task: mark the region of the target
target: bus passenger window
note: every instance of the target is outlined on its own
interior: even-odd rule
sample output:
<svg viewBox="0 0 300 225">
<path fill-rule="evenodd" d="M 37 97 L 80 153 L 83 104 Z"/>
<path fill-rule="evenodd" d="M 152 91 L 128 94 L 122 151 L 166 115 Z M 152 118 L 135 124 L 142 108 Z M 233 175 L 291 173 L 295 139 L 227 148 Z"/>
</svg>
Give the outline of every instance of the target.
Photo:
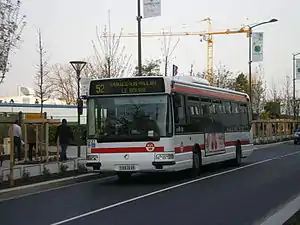
<svg viewBox="0 0 300 225">
<path fill-rule="evenodd" d="M 185 110 L 184 97 L 183 95 L 175 94 L 173 100 L 174 111 L 174 115 L 175 123 L 178 124 L 185 124 L 186 122 Z"/>
</svg>

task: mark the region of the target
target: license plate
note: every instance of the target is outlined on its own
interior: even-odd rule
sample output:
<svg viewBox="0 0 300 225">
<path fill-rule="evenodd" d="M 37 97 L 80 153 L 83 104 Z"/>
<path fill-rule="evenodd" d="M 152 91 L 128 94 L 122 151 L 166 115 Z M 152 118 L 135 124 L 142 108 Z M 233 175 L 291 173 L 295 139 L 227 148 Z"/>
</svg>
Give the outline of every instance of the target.
<svg viewBox="0 0 300 225">
<path fill-rule="evenodd" d="M 119 171 L 135 171 L 136 168 L 135 165 L 119 165 L 118 168 Z"/>
</svg>

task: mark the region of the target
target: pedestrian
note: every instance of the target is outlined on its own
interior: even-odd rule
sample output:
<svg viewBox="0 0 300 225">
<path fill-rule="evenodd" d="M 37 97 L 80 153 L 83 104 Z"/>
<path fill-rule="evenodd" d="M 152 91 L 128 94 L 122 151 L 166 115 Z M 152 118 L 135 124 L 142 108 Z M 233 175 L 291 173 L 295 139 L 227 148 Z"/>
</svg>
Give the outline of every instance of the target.
<svg viewBox="0 0 300 225">
<path fill-rule="evenodd" d="M 3 143 L 4 145 L 3 141 L 3 137 L 0 137 L 0 166 L 1 168 L 3 163 L 4 157 L 4 150 Z"/>
<path fill-rule="evenodd" d="M 19 122 L 17 119 L 14 124 L 12 126 L 13 130 L 14 144 L 14 149 L 17 151 L 15 151 L 19 162 L 20 160 L 21 162 L 21 152 L 22 136 L 22 130 L 19 124 Z M 11 134 L 11 126 L 9 129 L 8 135 L 10 138 Z"/>
<path fill-rule="evenodd" d="M 27 141 L 29 149 L 28 150 L 28 155 L 29 161 L 33 161 L 33 149 L 34 147 L 36 152 L 37 152 L 36 143 L 36 127 L 31 123 L 30 123 L 27 128 Z"/>
<path fill-rule="evenodd" d="M 63 118 L 62 123 L 60 126 L 58 126 L 55 138 L 59 148 L 60 145 L 60 161 L 64 161 L 67 160 L 67 148 L 70 143 L 70 140 L 74 140 L 74 137 L 70 127 L 68 126 L 67 121 L 68 120 L 64 119 Z"/>
</svg>

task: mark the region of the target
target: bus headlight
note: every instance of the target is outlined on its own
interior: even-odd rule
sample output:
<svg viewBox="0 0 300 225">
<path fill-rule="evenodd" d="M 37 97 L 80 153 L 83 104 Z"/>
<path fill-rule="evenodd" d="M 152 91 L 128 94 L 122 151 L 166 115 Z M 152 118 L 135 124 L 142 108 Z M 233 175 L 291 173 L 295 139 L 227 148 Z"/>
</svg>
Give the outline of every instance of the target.
<svg viewBox="0 0 300 225">
<path fill-rule="evenodd" d="M 87 155 L 86 158 L 87 161 L 98 161 L 99 158 L 98 155 Z"/>
<path fill-rule="evenodd" d="M 155 160 L 173 160 L 174 158 L 174 154 L 172 153 L 157 153 L 159 154 L 155 154 Z"/>
</svg>

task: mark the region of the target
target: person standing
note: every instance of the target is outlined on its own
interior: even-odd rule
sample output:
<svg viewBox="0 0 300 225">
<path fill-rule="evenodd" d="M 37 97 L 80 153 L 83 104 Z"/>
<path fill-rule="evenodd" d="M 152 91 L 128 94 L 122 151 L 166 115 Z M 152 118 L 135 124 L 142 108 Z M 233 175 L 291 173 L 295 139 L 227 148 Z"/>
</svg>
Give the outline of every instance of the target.
<svg viewBox="0 0 300 225">
<path fill-rule="evenodd" d="M 64 119 L 63 118 L 62 123 L 60 126 L 58 126 L 55 138 L 55 139 L 59 146 L 60 145 L 61 150 L 60 151 L 60 161 L 64 161 L 67 160 L 67 148 L 70 143 L 70 140 L 74 140 L 74 137 L 70 127 L 68 126 L 67 121 L 68 120 Z"/>
<path fill-rule="evenodd" d="M 13 125 L 12 124 L 13 129 L 14 145 L 14 149 L 16 150 L 18 161 L 21 161 L 21 151 L 22 135 L 22 130 L 19 124 L 19 122 L 17 119 Z M 10 127 L 8 133 L 9 138 L 11 134 L 11 127 Z"/>
<path fill-rule="evenodd" d="M 36 143 L 36 127 L 31 123 L 30 123 L 27 129 L 27 141 L 29 149 L 28 150 L 28 155 L 29 161 L 32 161 L 33 159 L 33 149 L 34 147 L 36 152 L 37 152 Z"/>
<path fill-rule="evenodd" d="M 3 137 L 0 137 L 0 166 L 1 168 L 3 163 L 4 157 L 4 150 L 3 143 L 4 145 L 3 141 Z"/>
</svg>

